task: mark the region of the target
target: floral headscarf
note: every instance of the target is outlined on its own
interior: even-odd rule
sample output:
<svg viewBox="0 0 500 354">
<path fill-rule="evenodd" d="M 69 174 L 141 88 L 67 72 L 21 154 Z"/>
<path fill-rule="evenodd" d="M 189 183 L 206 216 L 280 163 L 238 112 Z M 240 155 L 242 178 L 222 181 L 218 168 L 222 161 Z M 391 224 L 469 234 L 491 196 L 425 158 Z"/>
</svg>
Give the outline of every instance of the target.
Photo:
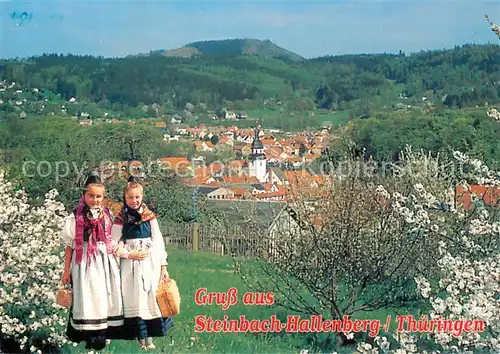
<svg viewBox="0 0 500 354">
<path fill-rule="evenodd" d="M 85 229 L 89 231 L 89 237 L 87 247 L 87 263 L 90 264 L 94 255 L 97 251 L 97 242 L 101 241 L 106 243 L 107 253 L 112 253 L 111 240 L 112 242 L 111 231 L 112 222 L 110 213 L 108 208 L 104 208 L 98 217 L 93 217 L 84 213 L 84 210 L 86 205 L 83 196 L 79 202 L 78 206 L 75 213 L 76 223 L 76 229 L 75 244 L 76 256 L 75 263 L 80 265 L 83 255 L 84 231 Z M 103 228 L 102 221 L 104 217 L 104 226 Z"/>
</svg>

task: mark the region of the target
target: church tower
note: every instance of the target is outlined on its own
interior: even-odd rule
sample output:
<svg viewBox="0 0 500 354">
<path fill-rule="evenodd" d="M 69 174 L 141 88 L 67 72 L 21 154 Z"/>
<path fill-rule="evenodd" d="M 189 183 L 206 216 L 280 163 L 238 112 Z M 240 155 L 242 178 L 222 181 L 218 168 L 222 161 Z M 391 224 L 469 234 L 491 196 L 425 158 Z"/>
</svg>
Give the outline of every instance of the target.
<svg viewBox="0 0 500 354">
<path fill-rule="evenodd" d="M 262 183 L 266 183 L 265 177 L 267 173 L 267 163 L 266 158 L 264 152 L 264 148 L 259 136 L 260 126 L 258 128 L 254 129 L 255 133 L 254 140 L 252 144 L 252 151 L 250 156 L 249 171 L 249 175 L 255 177 Z"/>
</svg>

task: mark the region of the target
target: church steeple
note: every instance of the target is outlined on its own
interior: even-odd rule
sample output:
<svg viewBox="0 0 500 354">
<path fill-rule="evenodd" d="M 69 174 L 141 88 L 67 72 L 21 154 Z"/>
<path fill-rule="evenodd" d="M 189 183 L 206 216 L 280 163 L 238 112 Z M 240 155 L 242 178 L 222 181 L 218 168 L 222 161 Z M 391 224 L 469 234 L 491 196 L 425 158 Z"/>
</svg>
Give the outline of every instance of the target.
<svg viewBox="0 0 500 354">
<path fill-rule="evenodd" d="M 260 139 L 259 135 L 260 131 L 260 126 L 254 129 L 254 139 L 252 143 L 252 151 L 250 156 L 249 171 L 249 175 L 257 178 L 261 182 L 265 182 L 265 177 L 267 173 L 267 163 L 266 158 L 264 152 L 264 148 L 263 144 Z"/>
<path fill-rule="evenodd" d="M 254 153 L 254 150 L 258 150 L 263 149 L 263 145 L 260 139 L 259 132 L 260 134 L 260 126 L 255 128 L 254 129 L 254 139 L 252 143 L 252 153 Z"/>
</svg>

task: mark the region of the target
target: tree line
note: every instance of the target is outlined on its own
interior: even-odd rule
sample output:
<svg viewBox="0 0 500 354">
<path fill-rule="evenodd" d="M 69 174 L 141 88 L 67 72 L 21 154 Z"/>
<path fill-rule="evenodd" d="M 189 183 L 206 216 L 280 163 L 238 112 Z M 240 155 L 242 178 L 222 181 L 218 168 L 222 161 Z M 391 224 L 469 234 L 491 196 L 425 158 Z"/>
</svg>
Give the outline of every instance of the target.
<svg viewBox="0 0 500 354">
<path fill-rule="evenodd" d="M 265 100 L 271 98 L 292 102 L 298 98 L 309 100 L 318 108 L 337 110 L 347 110 L 367 101 L 372 102 L 379 108 L 393 105 L 401 94 L 410 99 L 426 96 L 436 104 L 440 103 L 449 108 L 460 108 L 499 102 L 500 78 L 500 53 L 498 45 L 465 45 L 454 49 L 426 51 L 409 55 L 401 54 L 387 54 L 329 56 L 298 62 L 294 62 L 259 55 L 207 54 L 190 58 L 167 57 L 162 55 L 133 56 L 111 59 L 99 57 L 49 54 L 25 59 L 0 61 L 0 79 L 16 82 L 19 87 L 45 89 L 60 95 L 65 101 L 76 96 L 81 101 L 93 102 L 107 109 L 123 110 L 127 108 L 156 103 L 172 109 L 183 109 L 187 102 L 201 102 L 214 109 L 228 103 L 246 102 L 263 106 Z"/>
</svg>

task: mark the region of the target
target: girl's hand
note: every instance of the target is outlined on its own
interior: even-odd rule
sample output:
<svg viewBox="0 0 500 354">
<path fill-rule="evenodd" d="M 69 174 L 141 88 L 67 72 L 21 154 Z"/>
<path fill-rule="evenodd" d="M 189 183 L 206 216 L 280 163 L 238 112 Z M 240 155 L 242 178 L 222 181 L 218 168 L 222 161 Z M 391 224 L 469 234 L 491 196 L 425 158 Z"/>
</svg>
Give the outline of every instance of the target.
<svg viewBox="0 0 500 354">
<path fill-rule="evenodd" d="M 163 281 L 167 281 L 169 279 L 169 275 L 167 270 L 166 267 L 167 266 L 162 266 L 161 271 L 161 280 Z"/>
<path fill-rule="evenodd" d="M 70 275 L 69 271 L 65 270 L 64 271 L 61 278 L 61 282 L 66 285 L 70 284 Z"/>
<path fill-rule="evenodd" d="M 144 251 L 137 250 L 133 250 L 129 253 L 128 257 L 129 259 L 138 260 L 144 260 L 148 255 L 148 251 L 144 250 Z"/>
</svg>

